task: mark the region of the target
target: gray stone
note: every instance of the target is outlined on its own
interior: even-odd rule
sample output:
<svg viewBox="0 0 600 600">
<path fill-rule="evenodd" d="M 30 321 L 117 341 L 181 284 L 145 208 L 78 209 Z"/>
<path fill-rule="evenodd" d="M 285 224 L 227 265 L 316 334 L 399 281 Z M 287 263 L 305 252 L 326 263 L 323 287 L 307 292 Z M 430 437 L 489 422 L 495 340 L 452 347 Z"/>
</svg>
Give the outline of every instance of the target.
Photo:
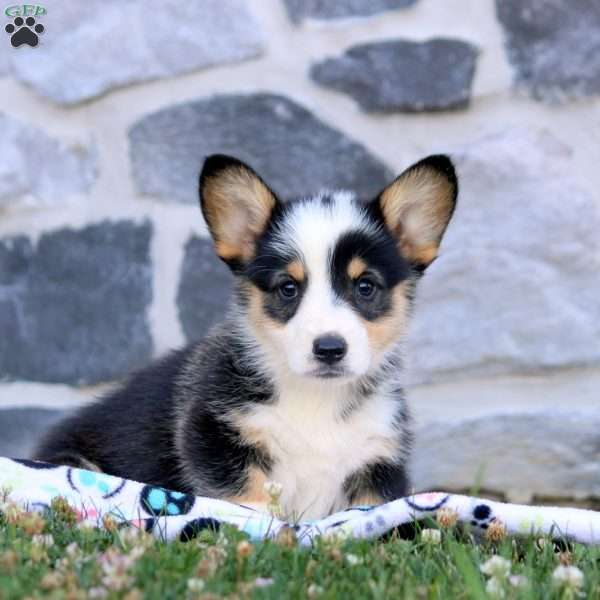
<svg viewBox="0 0 600 600">
<path fill-rule="evenodd" d="M 319 120 L 303 107 L 284 97 L 268 94 L 220 95 L 206 99 L 170 107 L 144 117 L 132 127 L 129 133 L 133 176 L 138 192 L 164 199 L 190 203 L 198 203 L 197 182 L 203 159 L 211 153 L 231 154 L 247 162 L 260 173 L 273 189 L 284 198 L 313 193 L 321 188 L 349 188 L 368 198 L 377 193 L 393 177 L 387 168 L 361 145 Z"/>
<path fill-rule="evenodd" d="M 515 82 L 519 88 L 527 91 L 536 99 L 551 102 L 592 95 L 600 93 L 600 3 L 596 0 L 496 0 L 497 15 L 504 29 L 506 47 L 509 60 L 515 70 Z"/>
<path fill-rule="evenodd" d="M 12 70 L 17 78 L 30 86 L 38 93 L 58 103 L 70 104 L 96 97 L 112 89 L 138 82 L 173 76 L 214 65 L 249 59 L 260 54 L 264 45 L 259 26 L 250 13 L 244 0 L 204 0 L 200 2 L 181 2 L 177 0 L 88 0 L 84 3 L 77 0 L 52 0 L 45 4 L 49 14 L 45 17 L 46 30 L 37 48 L 21 47 L 10 56 Z"/>
<path fill-rule="evenodd" d="M 283 0 L 289 16 L 293 22 L 298 23 L 307 18 L 326 20 L 350 17 L 362 17 L 369 16 L 383 12 L 413 6 L 419 0 L 338 0 L 334 1 L 322 0 Z"/>
<path fill-rule="evenodd" d="M 312 78 L 320 84 L 350 95 L 368 112 L 413 112 L 436 111 L 465 108 L 469 103 L 478 50 L 468 42 L 452 39 L 437 38 L 424 42 L 394 40 L 364 44 L 351 47 L 340 58 L 330 58 L 312 66 L 310 72 Z"/>
<path fill-rule="evenodd" d="M 526 372 L 546 368 L 597 364 L 600 360 L 600 234 L 600 203 L 575 177 L 576 170 L 569 148 L 545 131 L 510 130 L 505 133 L 477 141 L 454 153 L 461 185 L 458 206 L 443 243 L 439 259 L 430 267 L 419 287 L 409 349 L 415 381 L 424 381 L 507 372 Z"/>
<path fill-rule="evenodd" d="M 225 314 L 232 289 L 233 277 L 229 269 L 221 260 L 216 257 L 211 240 L 193 237 L 186 244 L 177 298 L 177 304 L 179 316 L 184 332 L 188 341 L 201 339 L 211 327 L 221 321 Z"/>
<path fill-rule="evenodd" d="M 600 496 L 600 435 L 600 410 L 581 411 L 563 410 L 505 415 L 501 414 L 451 423 L 444 422 L 430 423 L 417 432 L 412 464 L 413 483 L 417 491 L 438 489 L 467 491 L 477 487 L 483 494 L 491 492 L 505 496 L 509 501 L 528 502 L 534 499 L 571 498 L 585 499 Z"/>
<path fill-rule="evenodd" d="M 0 378 L 71 383 L 95 383 L 120 377 L 133 368 L 141 366 L 152 357 L 152 342 L 146 313 L 152 298 L 152 273 L 149 248 L 152 228 L 149 223 L 138 225 L 128 221 L 97 223 L 80 230 L 64 229 L 42 235 L 35 247 L 25 235 L 0 240 Z"/>
<path fill-rule="evenodd" d="M 97 176 L 97 153 L 94 145 L 73 144 L 69 145 L 50 137 L 41 130 L 37 128 L 6 116 L 0 113 L 0 157 L 0 206 L 11 204 L 24 198 L 31 202 L 44 204 L 64 201 L 71 195 L 84 193 L 89 190 Z"/>
<path fill-rule="evenodd" d="M 28 458 L 31 454 L 43 435 L 47 432 L 50 427 L 68 413 L 66 411 L 37 408 L 23 408 L 19 409 L 0 409 L 0 457 Z"/>
</svg>

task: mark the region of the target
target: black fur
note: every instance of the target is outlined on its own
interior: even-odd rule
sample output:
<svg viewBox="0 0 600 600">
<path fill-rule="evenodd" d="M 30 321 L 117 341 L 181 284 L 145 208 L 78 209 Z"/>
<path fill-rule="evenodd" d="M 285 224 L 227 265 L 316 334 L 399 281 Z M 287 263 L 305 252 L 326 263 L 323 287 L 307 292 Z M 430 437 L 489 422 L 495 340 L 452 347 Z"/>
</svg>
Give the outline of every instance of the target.
<svg viewBox="0 0 600 600">
<path fill-rule="evenodd" d="M 228 412 L 255 402 L 268 402 L 271 398 L 271 387 L 260 375 L 242 364 L 243 349 L 235 333 L 222 329 L 204 342 L 171 354 L 156 364 L 133 375 L 122 387 L 99 402 L 86 407 L 59 424 L 42 443 L 34 454 L 34 459 L 86 468 L 90 463 L 106 473 L 184 492 L 208 495 L 233 495 L 242 490 L 247 467 L 253 464 L 268 469 L 269 458 L 256 448 L 243 444 L 237 431 L 222 419 Z M 183 444 L 177 446 L 178 413 L 192 404 L 182 435 Z M 192 480 L 182 469 L 185 463 L 199 475 Z"/>
<path fill-rule="evenodd" d="M 273 319 L 282 323 L 289 321 L 295 314 L 300 303 L 307 281 L 295 282 L 298 288 L 298 295 L 294 298 L 288 299 L 279 294 L 279 289 L 282 284 L 292 279 L 286 272 L 286 266 L 298 258 L 292 251 L 284 253 L 272 243 L 270 235 L 266 234 L 257 243 L 257 255 L 246 267 L 244 273 L 249 280 L 264 293 L 263 298 L 263 306 L 266 313 Z"/>
<path fill-rule="evenodd" d="M 367 320 L 372 321 L 387 314 L 391 306 L 391 294 L 395 286 L 410 275 L 410 267 L 406 260 L 399 254 L 396 243 L 386 229 L 380 228 L 376 234 L 370 234 L 360 231 L 350 232 L 342 236 L 336 245 L 332 254 L 330 268 L 333 288 L 339 297 L 345 300 L 351 305 Z M 350 278 L 347 271 L 349 264 L 354 257 L 360 257 L 367 265 L 368 278 L 372 280 L 376 287 L 375 295 L 367 301 L 362 300 L 356 289 L 357 282 Z"/>
<path fill-rule="evenodd" d="M 388 462 L 380 462 L 367 466 L 363 471 L 352 476 L 346 480 L 344 487 L 349 500 L 350 504 L 354 503 L 362 497 L 366 497 L 373 496 L 378 497 L 385 501 L 390 501 L 405 495 L 408 489 L 408 479 L 404 465 Z"/>
<path fill-rule="evenodd" d="M 173 440 L 173 424 L 172 414 L 176 378 L 192 350 L 186 349 L 171 354 L 159 362 L 135 374 L 121 387 L 100 402 L 89 405 L 56 426 L 35 452 L 34 458 L 60 464 L 67 464 L 78 467 L 86 466 L 82 459 L 110 474 L 186 492 L 191 490 L 181 479 L 176 459 L 176 451 Z"/>
</svg>

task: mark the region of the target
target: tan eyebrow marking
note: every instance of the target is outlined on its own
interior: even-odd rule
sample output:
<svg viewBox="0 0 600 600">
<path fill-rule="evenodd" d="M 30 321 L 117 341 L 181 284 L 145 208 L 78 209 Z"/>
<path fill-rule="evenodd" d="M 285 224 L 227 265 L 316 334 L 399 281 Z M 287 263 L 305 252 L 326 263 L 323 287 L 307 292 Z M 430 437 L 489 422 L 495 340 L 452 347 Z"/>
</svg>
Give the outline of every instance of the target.
<svg viewBox="0 0 600 600">
<path fill-rule="evenodd" d="M 360 277 L 367 269 L 367 265 L 364 260 L 359 257 L 355 257 L 349 262 L 347 270 L 348 274 L 351 279 L 356 279 Z"/>
<path fill-rule="evenodd" d="M 300 282 L 304 280 L 305 276 L 305 272 L 304 268 L 302 264 L 299 260 L 295 260 L 287 265 L 286 270 L 289 275 L 297 281 Z"/>
</svg>

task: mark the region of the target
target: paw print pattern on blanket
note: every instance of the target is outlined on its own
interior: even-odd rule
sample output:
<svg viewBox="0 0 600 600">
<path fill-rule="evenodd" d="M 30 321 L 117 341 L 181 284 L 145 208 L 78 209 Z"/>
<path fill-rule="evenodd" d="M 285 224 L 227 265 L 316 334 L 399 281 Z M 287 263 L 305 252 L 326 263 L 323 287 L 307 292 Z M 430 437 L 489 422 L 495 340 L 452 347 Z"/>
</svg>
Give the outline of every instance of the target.
<svg viewBox="0 0 600 600">
<path fill-rule="evenodd" d="M 195 501 L 195 496 L 165 489 L 166 488 L 151 486 L 145 486 L 141 493 L 140 502 L 143 509 L 149 514 L 153 516 L 177 516 L 189 513 L 193 506 Z"/>
<path fill-rule="evenodd" d="M 189 541 L 196 537 L 204 530 L 210 530 L 214 532 L 218 532 L 222 523 L 214 518 L 199 518 L 188 522 L 182 530 L 180 534 L 180 541 L 184 542 Z"/>
<path fill-rule="evenodd" d="M 29 468 L 40 470 L 51 469 L 56 469 L 61 468 L 60 466 L 45 462 L 26 459 L 21 459 L 13 458 L 12 461 L 18 464 L 25 466 Z"/>
<path fill-rule="evenodd" d="M 478 527 L 485 530 L 490 526 L 488 525 L 496 519 L 493 515 L 491 507 L 486 504 L 481 503 L 475 506 L 473 510 L 473 518 L 471 521 L 471 525 Z"/>
<path fill-rule="evenodd" d="M 125 486 L 127 480 L 87 470 L 73 469 L 67 470 L 67 479 L 73 490 L 80 493 L 86 489 L 100 492 L 103 499 L 108 499 L 120 493 Z"/>
<path fill-rule="evenodd" d="M 0 489 L 5 488 L 6 502 L 13 502 L 27 510 L 46 511 L 53 499 L 61 495 L 77 512 L 78 518 L 95 527 L 103 527 L 99 516 L 109 514 L 120 524 L 142 528 L 161 540 L 191 539 L 205 528 L 218 529 L 223 523 L 237 527 L 255 541 L 276 537 L 285 527 L 294 527 L 299 545 L 311 547 L 319 537 L 339 534 L 360 539 L 380 539 L 398 531 L 403 538 L 415 537 L 404 534 L 403 527 L 411 534 L 417 521 L 434 517 L 441 507 L 455 512 L 459 524 L 470 524 L 484 531 L 494 523 L 500 523 L 506 534 L 520 537 L 548 535 L 563 540 L 600 546 L 600 512 L 577 508 L 519 505 L 454 494 L 438 493 L 417 494 L 368 509 L 362 507 L 341 511 L 319 520 L 288 524 L 270 515 L 220 500 L 170 491 L 156 486 L 64 466 L 56 466 L 0 457 Z"/>
<path fill-rule="evenodd" d="M 450 497 L 448 494 L 446 494 L 435 492 L 430 493 L 422 493 L 405 498 L 405 501 L 412 509 L 424 512 L 437 510 L 441 508 L 446 504 Z"/>
</svg>

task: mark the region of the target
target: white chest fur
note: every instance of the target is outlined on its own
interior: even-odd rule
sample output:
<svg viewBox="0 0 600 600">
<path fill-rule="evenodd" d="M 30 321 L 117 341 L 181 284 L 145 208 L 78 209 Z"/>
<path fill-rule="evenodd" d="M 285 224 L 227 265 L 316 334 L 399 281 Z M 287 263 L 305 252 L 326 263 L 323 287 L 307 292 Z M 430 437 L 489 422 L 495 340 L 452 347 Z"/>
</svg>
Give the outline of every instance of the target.
<svg viewBox="0 0 600 600">
<path fill-rule="evenodd" d="M 398 409 L 397 399 L 387 395 L 372 395 L 343 419 L 342 408 L 349 402 L 342 389 L 325 386 L 313 390 L 288 388 L 280 395 L 277 403 L 257 406 L 238 423 L 249 440 L 266 448 L 274 462 L 270 478 L 283 486 L 281 501 L 286 516 L 296 518 L 315 518 L 324 516 L 331 511 L 346 508 L 348 501 L 344 493 L 344 483 L 347 477 L 379 459 L 397 457 L 399 437 L 394 425 L 394 416 Z"/>
</svg>

